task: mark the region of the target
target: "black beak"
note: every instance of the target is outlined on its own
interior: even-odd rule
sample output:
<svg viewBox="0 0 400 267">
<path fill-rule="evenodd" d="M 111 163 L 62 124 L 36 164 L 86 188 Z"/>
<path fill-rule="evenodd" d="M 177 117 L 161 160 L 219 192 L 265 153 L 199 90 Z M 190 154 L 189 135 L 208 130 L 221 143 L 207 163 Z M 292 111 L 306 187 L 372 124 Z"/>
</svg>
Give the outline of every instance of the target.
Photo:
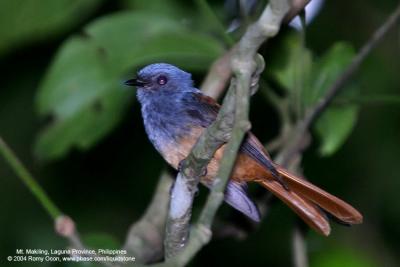
<svg viewBox="0 0 400 267">
<path fill-rule="evenodd" d="M 145 81 L 140 80 L 136 78 L 132 79 L 131 79 L 124 82 L 125 85 L 132 86 L 137 86 L 141 87 L 147 84 Z"/>
</svg>

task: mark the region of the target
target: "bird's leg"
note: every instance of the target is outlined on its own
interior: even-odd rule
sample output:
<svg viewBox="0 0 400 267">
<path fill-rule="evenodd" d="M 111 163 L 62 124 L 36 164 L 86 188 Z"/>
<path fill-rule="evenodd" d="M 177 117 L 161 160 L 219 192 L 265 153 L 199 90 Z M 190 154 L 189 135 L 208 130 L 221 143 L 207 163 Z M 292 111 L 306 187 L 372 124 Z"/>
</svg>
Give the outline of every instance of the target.
<svg viewBox="0 0 400 267">
<path fill-rule="evenodd" d="M 178 172 L 181 172 L 184 166 L 185 162 L 186 159 L 181 160 L 178 164 L 177 169 Z M 202 173 L 201 171 L 200 177 L 203 177 L 207 175 L 207 167 L 203 167 L 205 168 L 202 168 Z"/>
</svg>

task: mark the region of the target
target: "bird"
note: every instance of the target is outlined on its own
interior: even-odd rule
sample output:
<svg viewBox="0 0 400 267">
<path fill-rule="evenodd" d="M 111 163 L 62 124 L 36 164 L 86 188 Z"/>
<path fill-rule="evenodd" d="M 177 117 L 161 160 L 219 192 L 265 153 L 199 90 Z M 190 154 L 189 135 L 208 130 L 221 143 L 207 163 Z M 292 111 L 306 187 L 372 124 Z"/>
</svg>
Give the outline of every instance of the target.
<svg viewBox="0 0 400 267">
<path fill-rule="evenodd" d="M 206 128 L 216 120 L 220 107 L 216 100 L 204 94 L 195 87 L 190 73 L 186 72 L 175 66 L 167 63 L 155 63 L 146 66 L 139 70 L 135 78 L 124 81 L 127 86 L 136 86 L 136 92 L 137 98 L 141 105 L 141 111 L 145 129 L 151 143 L 169 165 L 178 170 L 181 162 L 187 157 L 199 137 Z M 331 231 L 329 217 L 343 224 L 350 225 L 362 223 L 363 217 L 360 212 L 344 201 L 320 188 L 301 177 L 294 174 L 272 161 L 271 157 L 262 144 L 252 132 L 248 131 L 241 145 L 229 180 L 224 193 L 224 201 L 254 221 L 259 222 L 261 218 L 258 208 L 248 194 L 247 183 L 254 182 L 261 185 L 282 201 L 290 208 L 308 225 L 317 232 L 328 237 Z M 204 175 L 200 178 L 200 182 L 208 188 L 212 188 L 226 144 L 223 144 L 215 153 L 206 168 Z"/>
</svg>

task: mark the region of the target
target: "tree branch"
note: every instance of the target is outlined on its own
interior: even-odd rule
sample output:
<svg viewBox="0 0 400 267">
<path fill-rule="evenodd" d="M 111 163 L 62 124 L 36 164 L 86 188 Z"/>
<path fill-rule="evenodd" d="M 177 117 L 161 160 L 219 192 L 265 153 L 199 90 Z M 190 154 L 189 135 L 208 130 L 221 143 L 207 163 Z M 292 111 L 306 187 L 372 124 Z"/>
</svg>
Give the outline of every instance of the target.
<svg viewBox="0 0 400 267">
<path fill-rule="evenodd" d="M 235 46 L 225 53 L 213 63 L 208 72 L 208 73 L 201 86 L 201 90 L 207 95 L 211 96 L 215 99 L 218 99 L 223 92 L 232 74 L 231 63 L 231 57 L 234 52 Z"/>
<path fill-rule="evenodd" d="M 211 238 L 211 225 L 215 215 L 224 198 L 224 191 L 227 183 L 243 138 L 251 126 L 248 120 L 249 102 L 252 86 L 258 86 L 252 76 L 254 73 L 259 74 L 264 65 L 262 57 L 256 57 L 257 51 L 263 42 L 269 38 L 276 35 L 280 27 L 281 22 L 290 7 L 289 1 L 272 0 L 267 6 L 258 21 L 251 25 L 239 42 L 231 63 L 235 78 L 232 79 L 230 88 L 215 122 L 204 131 L 189 155 L 183 162 L 172 192 L 169 215 L 167 226 L 165 246 L 166 250 L 167 264 L 183 267 Z M 192 202 L 197 185 L 207 165 L 217 149 L 228 140 L 213 187 L 198 221 L 192 228 L 188 242 L 186 244 Z"/>
<path fill-rule="evenodd" d="M 204 174 L 206 167 L 217 149 L 223 144 L 229 140 L 234 120 L 234 111 L 235 107 L 234 100 L 234 89 L 229 89 L 227 96 L 225 97 L 224 102 L 215 122 L 212 123 L 202 134 L 197 141 L 188 157 L 183 161 L 171 194 L 170 207 L 167 223 L 165 242 L 165 253 L 166 259 L 172 258 L 183 248 L 186 243 L 189 232 L 189 223 L 194 195 L 197 189 L 200 177 Z M 231 87 L 234 87 L 232 82 Z"/>
<path fill-rule="evenodd" d="M 123 248 L 136 258 L 137 262 L 149 264 L 149 263 L 161 260 L 164 254 L 164 249 L 163 245 L 165 224 L 168 208 L 168 203 L 170 196 L 170 190 L 173 180 L 173 178 L 165 171 L 163 171 L 160 178 L 152 200 L 145 213 L 141 218 L 131 226 L 129 231 Z"/>
</svg>

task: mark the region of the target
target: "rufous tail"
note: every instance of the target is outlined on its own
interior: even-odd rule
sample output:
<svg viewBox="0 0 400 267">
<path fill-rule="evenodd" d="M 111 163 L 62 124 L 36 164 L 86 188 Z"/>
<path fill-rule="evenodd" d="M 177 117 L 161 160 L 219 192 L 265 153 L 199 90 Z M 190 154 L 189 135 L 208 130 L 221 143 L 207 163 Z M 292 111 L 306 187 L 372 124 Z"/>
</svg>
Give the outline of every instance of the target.
<svg viewBox="0 0 400 267">
<path fill-rule="evenodd" d="M 312 184 L 304 179 L 290 173 L 280 166 L 274 166 L 282 177 L 284 182 L 288 185 L 289 190 L 285 189 L 279 181 L 270 178 L 256 181 L 259 183 L 284 202 L 306 222 L 311 227 L 318 232 L 326 236 L 330 234 L 330 226 L 327 218 L 320 208 L 321 208 L 341 221 L 346 224 L 357 224 L 362 223 L 363 217 L 357 210 L 347 203 Z"/>
</svg>

